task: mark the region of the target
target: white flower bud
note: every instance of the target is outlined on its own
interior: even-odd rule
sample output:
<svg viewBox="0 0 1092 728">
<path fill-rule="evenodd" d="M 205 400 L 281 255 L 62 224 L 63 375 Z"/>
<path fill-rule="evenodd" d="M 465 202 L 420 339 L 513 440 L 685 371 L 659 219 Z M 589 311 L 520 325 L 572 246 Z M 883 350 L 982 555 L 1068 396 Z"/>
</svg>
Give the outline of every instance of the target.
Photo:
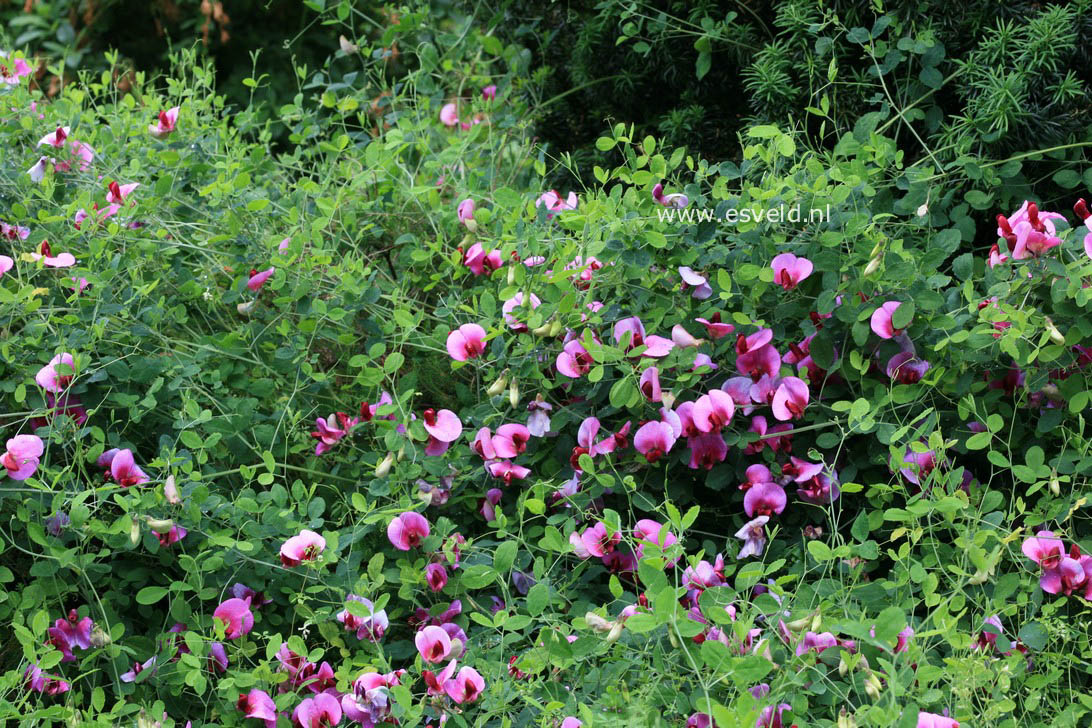
<svg viewBox="0 0 1092 728">
<path fill-rule="evenodd" d="M 395 459 L 395 453 L 392 452 L 388 452 L 384 459 L 378 463 L 375 469 L 375 476 L 379 478 L 385 477 L 389 474 Z"/>
</svg>

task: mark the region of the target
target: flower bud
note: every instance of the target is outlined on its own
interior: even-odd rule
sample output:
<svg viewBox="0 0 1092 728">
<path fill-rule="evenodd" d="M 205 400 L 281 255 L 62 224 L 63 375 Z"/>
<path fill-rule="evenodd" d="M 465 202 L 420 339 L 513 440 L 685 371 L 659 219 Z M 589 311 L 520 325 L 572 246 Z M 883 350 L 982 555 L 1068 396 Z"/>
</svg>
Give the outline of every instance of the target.
<svg viewBox="0 0 1092 728">
<path fill-rule="evenodd" d="M 670 392 L 662 392 L 661 398 L 661 403 L 665 408 L 669 409 L 673 409 L 673 406 L 676 400 L 676 396 Z"/>
<path fill-rule="evenodd" d="M 1050 338 L 1056 345 L 1065 345 L 1065 336 L 1058 330 L 1049 317 L 1045 317 L 1046 328 Z"/>
<path fill-rule="evenodd" d="M 929 209 L 928 207 L 928 203 L 924 203 L 916 209 L 916 213 L 918 217 L 925 217 L 928 213 Z"/>
<path fill-rule="evenodd" d="M 487 395 L 492 396 L 497 396 L 503 391 L 507 383 L 507 379 L 509 370 L 505 369 L 498 378 L 490 385 L 486 391 Z"/>
<path fill-rule="evenodd" d="M 173 519 L 157 519 L 150 517 L 146 517 L 146 522 L 151 530 L 160 534 L 168 534 L 174 525 Z"/>
<path fill-rule="evenodd" d="M 339 45 L 342 52 L 348 55 L 354 54 L 359 51 L 359 47 L 347 39 L 344 35 L 339 35 Z"/>
<path fill-rule="evenodd" d="M 821 627 L 822 623 L 822 618 L 820 613 L 816 612 L 812 619 L 810 627 L 811 631 L 819 631 Z"/>
<path fill-rule="evenodd" d="M 470 233 L 476 232 L 478 228 L 476 221 L 472 217 L 465 219 L 464 224 Z"/>
<path fill-rule="evenodd" d="M 112 643 L 112 639 L 101 626 L 95 624 L 90 636 L 90 640 L 92 647 L 97 648 L 103 647 Z"/>
<path fill-rule="evenodd" d="M 557 337 L 560 333 L 562 329 L 562 325 L 560 320 L 554 320 L 551 324 L 549 330 L 549 337 Z"/>
<path fill-rule="evenodd" d="M 793 632 L 798 632 L 810 629 L 814 615 L 810 615 L 785 623 L 788 629 Z"/>
<path fill-rule="evenodd" d="M 863 272 L 863 277 L 867 277 L 878 271 L 881 263 L 881 258 L 877 257 L 873 257 L 866 266 Z"/>
<path fill-rule="evenodd" d="M 141 532 L 140 522 L 135 517 L 131 519 L 130 535 L 129 533 L 131 545 L 134 547 L 139 544 Z"/>
<path fill-rule="evenodd" d="M 257 303 L 257 299 L 237 304 L 237 310 L 240 315 L 248 318 L 255 307 Z"/>
<path fill-rule="evenodd" d="M 397 453 L 395 461 L 398 462 L 402 462 L 405 457 L 405 448 L 406 447 L 402 446 Z"/>
<path fill-rule="evenodd" d="M 837 722 L 837 728 L 856 728 L 857 725 L 853 714 L 848 714 L 844 708 L 842 708 L 839 714 Z"/>
<path fill-rule="evenodd" d="M 173 504 L 180 504 L 181 500 L 180 495 L 177 489 L 174 476 L 170 474 L 166 479 L 164 485 L 164 496 L 168 503 Z"/>
<path fill-rule="evenodd" d="M 515 284 L 516 273 L 516 269 L 515 265 L 509 265 L 507 268 L 507 283 L 510 287 Z"/>
<path fill-rule="evenodd" d="M 614 623 L 593 612 L 590 611 L 585 614 L 585 620 L 588 626 L 595 631 L 600 632 L 606 632 L 612 629 Z"/>
<path fill-rule="evenodd" d="M 1060 496 L 1060 481 L 1057 474 L 1057 470 L 1054 470 L 1049 481 L 1049 489 L 1054 496 Z"/>
<path fill-rule="evenodd" d="M 379 478 L 387 477 L 395 460 L 395 453 L 391 452 L 388 452 L 384 459 L 378 463 L 375 469 L 375 476 Z"/>
<path fill-rule="evenodd" d="M 848 670 L 848 664 L 843 657 L 839 662 L 837 669 L 839 675 L 843 677 L 847 674 Z"/>
<path fill-rule="evenodd" d="M 617 641 L 620 637 L 624 628 L 623 624 L 620 622 L 615 622 L 604 639 L 607 644 L 611 644 Z"/>
<path fill-rule="evenodd" d="M 520 399 L 520 394 L 518 386 L 518 381 L 513 377 L 509 389 L 509 399 L 510 405 L 514 408 L 518 407 Z"/>
<path fill-rule="evenodd" d="M 878 699 L 883 687 L 883 685 L 876 673 L 870 672 L 865 682 L 865 692 L 874 700 Z"/>
<path fill-rule="evenodd" d="M 870 254 L 870 258 L 875 258 L 879 256 L 882 251 L 882 243 L 877 243 L 872 250 Z"/>
</svg>

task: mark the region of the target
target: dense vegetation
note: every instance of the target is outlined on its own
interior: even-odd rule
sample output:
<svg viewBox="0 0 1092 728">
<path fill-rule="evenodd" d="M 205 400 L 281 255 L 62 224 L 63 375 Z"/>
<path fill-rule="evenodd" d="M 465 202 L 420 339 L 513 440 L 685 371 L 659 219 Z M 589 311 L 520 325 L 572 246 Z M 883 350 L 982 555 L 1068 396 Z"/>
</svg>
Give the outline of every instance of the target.
<svg viewBox="0 0 1092 728">
<path fill-rule="evenodd" d="M 0 617 L 11 629 L 0 656 L 0 717 L 17 725 L 430 726 L 942 727 L 1088 725 L 1092 588 L 1090 407 L 1092 219 L 1088 209 L 1086 6 L 1016 6 L 995 18 L 983 2 L 929 13 L 929 3 L 819 8 L 813 3 L 623 5 L 607 0 L 593 10 L 515 5 L 360 10 L 349 3 L 292 6 L 296 64 L 259 56 L 235 85 L 217 70 L 216 45 L 155 56 L 90 50 L 120 44 L 97 28 L 126 4 L 6 6 L 11 31 L 0 71 L 0 402 Z M 670 111 L 633 105 L 662 83 Z M 722 109 L 741 84 L 750 108 Z"/>
</svg>

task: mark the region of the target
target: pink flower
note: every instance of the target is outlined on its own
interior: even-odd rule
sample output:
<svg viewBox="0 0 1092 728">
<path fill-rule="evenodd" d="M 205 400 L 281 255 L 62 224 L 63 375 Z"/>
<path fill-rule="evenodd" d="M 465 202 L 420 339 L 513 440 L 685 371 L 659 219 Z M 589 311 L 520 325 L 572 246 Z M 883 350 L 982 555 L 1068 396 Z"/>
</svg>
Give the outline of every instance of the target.
<svg viewBox="0 0 1092 728">
<path fill-rule="evenodd" d="M 4 255 L 0 255 L 0 278 L 7 272 L 11 270 L 14 266 L 14 261 L 11 257 Z"/>
<path fill-rule="evenodd" d="M 636 522 L 634 530 L 634 536 L 637 541 L 637 558 L 643 558 L 645 545 L 653 545 L 664 550 L 677 542 L 677 537 L 665 528 L 664 524 L 650 519 L 641 519 Z"/>
<path fill-rule="evenodd" d="M 471 703 L 476 701 L 485 687 L 484 679 L 473 667 L 463 666 L 455 677 L 444 682 L 444 692 L 457 704 Z"/>
<path fill-rule="evenodd" d="M 583 723 L 577 718 L 572 716 L 568 716 L 563 719 L 561 723 L 560 728 L 583 728 Z"/>
<path fill-rule="evenodd" d="M 597 523 L 580 534 L 580 540 L 584 550 L 591 556 L 601 558 L 614 550 L 621 540 L 621 533 L 617 532 L 608 533 L 605 524 L 601 522 Z"/>
<path fill-rule="evenodd" d="M 524 452 L 531 435 L 527 428 L 519 424 L 510 423 L 499 426 L 496 434 L 492 439 L 493 448 L 498 458 L 512 458 Z"/>
<path fill-rule="evenodd" d="M 783 511 L 787 503 L 787 498 L 784 489 L 776 483 L 771 481 L 754 483 L 751 487 L 747 488 L 744 500 L 744 511 L 750 519 L 757 514 L 761 516 L 769 516 L 779 514 Z"/>
<path fill-rule="evenodd" d="M 998 244 L 994 244 L 991 248 L 988 255 L 988 264 L 990 268 L 994 268 L 996 265 L 1007 262 L 1009 260 L 1009 256 L 1001 252 Z M 1086 247 L 1087 245 L 1087 237 L 1086 239 Z"/>
<path fill-rule="evenodd" d="M 426 568 L 426 583 L 433 592 L 441 592 L 448 582 L 448 574 L 444 565 L 439 563 L 430 563 Z"/>
<path fill-rule="evenodd" d="M 108 461 L 109 477 L 121 487 L 130 487 L 148 482 L 150 479 L 135 462 L 133 451 L 127 448 L 114 451 L 109 451 L 99 458 L 99 463 L 102 464 L 107 454 L 111 454 Z"/>
<path fill-rule="evenodd" d="M 757 381 L 764 376 L 776 377 L 780 369 L 781 357 L 775 348 L 770 344 L 773 332 L 769 329 L 762 329 L 748 336 L 739 335 L 736 342 L 737 362 L 737 370 L 742 374 L 751 377 L 753 381 Z"/>
<path fill-rule="evenodd" d="M 275 271 L 274 266 L 262 271 L 252 269 L 245 287 L 254 292 L 259 291 L 268 279 L 274 275 Z"/>
<path fill-rule="evenodd" d="M 687 266 L 677 268 L 683 280 L 683 291 L 688 286 L 693 288 L 691 295 L 694 299 L 703 300 L 709 298 L 712 294 L 712 290 L 705 277 L 697 273 Z"/>
<path fill-rule="evenodd" d="M 162 547 L 168 547 L 184 539 L 188 532 L 184 527 L 173 525 L 166 534 L 157 534 L 158 541 Z"/>
<path fill-rule="evenodd" d="M 30 257 L 35 261 L 41 260 L 46 267 L 72 267 L 76 262 L 74 256 L 69 253 L 61 253 L 53 257 L 48 241 L 43 240 L 39 248 L 39 252 L 34 253 L 30 253 Z"/>
<path fill-rule="evenodd" d="M 695 401 L 691 415 L 692 420 L 698 431 L 703 433 L 718 432 L 725 426 L 730 423 L 735 411 L 735 403 L 730 395 L 722 390 L 712 390 L 707 394 L 700 397 Z"/>
<path fill-rule="evenodd" d="M 671 333 L 671 338 L 675 345 L 682 348 L 686 348 L 695 347 L 702 343 L 701 340 L 694 338 L 680 323 L 673 326 Z"/>
<path fill-rule="evenodd" d="M 0 64 L 0 82 L 10 85 L 16 85 L 22 77 L 30 75 L 33 71 L 23 58 L 15 58 L 12 64 L 12 69 L 9 68 L 7 63 L 10 57 L 7 53 L 0 52 L 0 56 L 3 60 Z M 34 101 L 31 105 L 32 110 L 36 109 Z"/>
<path fill-rule="evenodd" d="M 159 112 L 156 122 L 148 127 L 148 133 L 156 139 L 163 139 L 167 137 L 174 131 L 175 131 L 180 108 L 176 106 L 168 110 Z"/>
<path fill-rule="evenodd" d="M 143 663 L 134 662 L 132 669 L 127 672 L 120 675 L 121 682 L 131 683 L 135 681 L 138 675 L 147 670 L 154 670 L 157 660 L 157 656 L 153 656 Z"/>
<path fill-rule="evenodd" d="M 310 530 L 304 529 L 296 536 L 290 538 L 284 542 L 279 553 L 282 564 L 286 567 L 292 567 L 299 566 L 302 562 L 316 560 L 326 547 L 326 541 L 322 536 Z"/>
<path fill-rule="evenodd" d="M 535 202 L 536 208 L 544 206 L 549 211 L 546 215 L 547 219 L 553 217 L 553 213 L 569 210 L 575 210 L 578 205 L 578 200 L 576 194 L 570 191 L 567 198 L 563 199 L 556 190 L 551 190 L 544 193 L 537 198 Z"/>
<path fill-rule="evenodd" d="M 36 147 L 47 146 L 51 146 L 59 149 L 63 147 L 66 139 L 68 138 L 71 128 L 66 126 L 64 127 L 59 127 L 54 131 L 42 137 L 37 144 Z"/>
<path fill-rule="evenodd" d="M 1060 245 L 1062 241 L 1056 236 L 1034 229 L 1030 222 L 1022 222 L 1014 227 L 1016 238 L 1016 243 L 1012 250 L 1012 258 L 1017 261 L 1031 257 L 1038 257 L 1050 249 Z"/>
<path fill-rule="evenodd" d="M 36 383 L 43 389 L 51 393 L 59 393 L 70 386 L 75 370 L 74 357 L 68 353 L 62 353 L 53 357 L 50 362 L 39 370 L 35 377 Z"/>
<path fill-rule="evenodd" d="M 496 520 L 496 511 L 495 507 L 499 504 L 503 496 L 503 491 L 496 488 L 488 490 L 485 498 L 481 503 L 479 511 L 488 523 Z"/>
<path fill-rule="evenodd" d="M 502 312 L 506 322 L 510 328 L 518 332 L 524 332 L 528 330 L 528 326 L 511 313 L 518 308 L 527 308 L 524 303 L 525 299 L 523 292 L 517 292 L 513 297 L 504 302 L 502 306 Z M 541 304 L 541 300 L 534 294 L 530 294 L 527 299 L 531 310 L 535 309 Z"/>
<path fill-rule="evenodd" d="M 774 416 L 781 421 L 801 418 L 810 399 L 809 387 L 803 380 L 792 376 L 782 378 L 774 393 L 771 406 Z"/>
<path fill-rule="evenodd" d="M 461 201 L 457 207 L 457 216 L 459 221 L 464 224 L 473 219 L 474 212 L 476 208 L 476 205 L 473 199 L 468 198 Z"/>
<path fill-rule="evenodd" d="M 318 440 L 315 450 L 315 456 L 321 456 L 327 452 L 350 432 L 352 428 L 361 422 L 359 418 L 350 418 L 345 412 L 337 412 L 329 415 L 326 419 L 316 418 L 316 430 L 310 433 L 312 437 Z"/>
<path fill-rule="evenodd" d="M 528 468 L 514 464 L 509 460 L 500 460 L 486 464 L 486 469 L 492 477 L 500 479 L 504 481 L 506 485 L 510 485 L 512 480 L 524 480 L 531 472 Z"/>
<path fill-rule="evenodd" d="M 119 185 L 118 181 L 111 181 L 108 186 L 108 191 L 106 197 L 107 203 L 113 203 L 122 204 L 127 197 L 139 186 L 139 183 L 132 183 L 124 185 Z"/>
<path fill-rule="evenodd" d="M 394 518 L 388 526 L 387 531 L 388 539 L 398 550 L 407 551 L 420 545 L 423 540 L 430 535 L 430 525 L 425 517 L 413 511 L 407 511 Z"/>
<path fill-rule="evenodd" d="M 225 625 L 225 636 L 229 639 L 236 639 L 250 632 L 254 623 L 254 617 L 251 611 L 249 599 L 230 598 L 221 603 L 214 612 L 213 616 Z"/>
<path fill-rule="evenodd" d="M 440 120 L 445 126 L 452 127 L 456 126 L 459 122 L 457 107 L 455 103 L 447 103 L 441 108 L 440 115 Z"/>
<path fill-rule="evenodd" d="M 414 642 L 422 659 L 426 662 L 435 664 L 447 658 L 452 648 L 451 639 L 446 631 L 440 626 L 429 625 L 423 628 L 416 634 Z"/>
<path fill-rule="evenodd" d="M 61 679 L 48 677 L 44 675 L 40 667 L 35 664 L 31 664 L 24 673 L 24 683 L 27 689 L 47 695 L 55 695 L 70 691 L 70 684 Z"/>
<path fill-rule="evenodd" d="M 6 451 L 0 460 L 4 467 L 4 471 L 11 479 L 19 481 L 25 480 L 35 473 L 44 450 L 44 444 L 39 437 L 32 435 L 18 435 L 6 441 Z"/>
<path fill-rule="evenodd" d="M 565 343 L 562 351 L 558 355 L 555 363 L 558 372 L 568 377 L 576 379 L 588 373 L 591 369 L 594 362 L 591 356 L 577 338 Z"/>
<path fill-rule="evenodd" d="M 434 456 L 442 454 L 447 450 L 451 443 L 460 437 L 462 433 L 462 424 L 458 416 L 450 410 L 444 409 L 437 411 L 430 408 L 425 410 L 423 414 L 423 425 L 429 436 L 429 440 L 425 450 L 426 455 Z"/>
<path fill-rule="evenodd" d="M 252 689 L 249 693 L 240 695 L 236 703 L 237 709 L 244 713 L 244 717 L 258 719 L 264 721 L 267 728 L 275 728 L 277 720 L 277 713 L 275 703 L 267 693 L 259 689 Z"/>
<path fill-rule="evenodd" d="M 71 609 L 66 617 L 55 620 L 54 625 L 48 629 L 48 642 L 62 652 L 62 661 L 67 662 L 76 660 L 71 650 L 75 648 L 86 649 L 91 648 L 91 634 L 93 623 L 90 617 L 79 618 L 78 614 L 75 609 Z"/>
<path fill-rule="evenodd" d="M 791 704 L 783 703 L 776 706 L 765 706 L 756 723 L 756 728 L 784 728 L 782 718 L 782 713 L 787 710 L 791 710 Z"/>
<path fill-rule="evenodd" d="M 492 271 L 499 269 L 503 264 L 499 251 L 495 250 L 491 252 L 486 253 L 481 243 L 475 243 L 466 250 L 464 257 L 463 264 L 469 268 L 474 275 L 479 276 Z"/>
<path fill-rule="evenodd" d="M 663 187 L 662 183 L 658 183 L 653 187 L 652 196 L 655 201 L 662 206 L 680 209 L 687 207 L 689 203 L 689 199 L 685 194 L 679 193 L 663 194 Z"/>
<path fill-rule="evenodd" d="M 670 451 L 677 439 L 674 429 L 670 424 L 660 421 L 646 422 L 639 428 L 634 437 L 634 447 L 643 455 L 649 463 L 653 463 Z"/>
<path fill-rule="evenodd" d="M 446 345 L 447 350 L 452 359 L 456 361 L 464 361 L 481 356 L 485 350 L 485 341 L 486 331 L 477 324 L 464 324 L 448 335 Z"/>
<path fill-rule="evenodd" d="M 813 263 L 805 257 L 798 257 L 790 253 L 783 253 L 773 258 L 771 265 L 774 272 L 774 282 L 782 287 L 787 291 L 794 289 L 798 284 L 811 275 L 813 271 Z"/>
<path fill-rule="evenodd" d="M 389 623 L 388 615 L 383 609 L 375 610 L 372 602 L 366 598 L 350 593 L 346 598 L 346 604 L 353 602 L 362 604 L 367 614 L 363 616 L 357 616 L 351 613 L 348 608 L 338 613 L 335 618 L 343 624 L 348 631 L 355 631 L 357 639 L 378 642 L 384 635 Z"/>
<path fill-rule="evenodd" d="M 313 698 L 304 699 L 295 709 L 292 716 L 293 725 L 302 728 L 325 728 L 338 725 L 342 717 L 342 709 L 338 698 L 325 692 L 316 694 Z"/>
<path fill-rule="evenodd" d="M 703 434 L 688 436 L 687 443 L 691 451 L 689 466 L 692 469 L 704 468 L 710 471 L 714 465 L 725 460 L 727 455 L 727 445 L 721 435 L 717 431 Z"/>
<path fill-rule="evenodd" d="M 769 516 L 761 515 L 744 524 L 734 536 L 744 542 L 736 558 L 743 559 L 752 556 L 761 556 L 767 540 L 764 527 L 769 520 Z"/>
<path fill-rule="evenodd" d="M 917 724 L 917 728 L 959 728 L 959 723 L 953 719 L 936 714 L 923 711 L 919 711 Z"/>
<path fill-rule="evenodd" d="M 486 85 L 481 91 L 482 100 L 491 101 L 496 99 L 497 91 L 498 90 L 496 85 Z"/>
<path fill-rule="evenodd" d="M 662 392 L 659 377 L 659 373 L 657 367 L 649 367 L 642 372 L 639 382 L 639 387 L 643 395 L 651 402 L 662 402 Z"/>
<path fill-rule="evenodd" d="M 895 312 L 902 303 L 895 301 L 887 301 L 874 311 L 871 316 L 870 323 L 872 331 L 882 338 L 886 339 L 890 339 L 901 333 L 903 329 L 894 329 L 892 322 L 892 318 Z"/>
</svg>

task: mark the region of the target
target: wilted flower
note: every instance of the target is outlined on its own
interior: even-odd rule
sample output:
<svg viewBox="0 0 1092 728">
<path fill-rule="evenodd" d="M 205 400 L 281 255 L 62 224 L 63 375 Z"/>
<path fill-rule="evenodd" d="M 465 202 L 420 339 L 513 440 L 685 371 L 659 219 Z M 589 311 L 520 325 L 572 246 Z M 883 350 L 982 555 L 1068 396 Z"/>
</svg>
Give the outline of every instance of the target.
<svg viewBox="0 0 1092 728">
<path fill-rule="evenodd" d="M 655 201 L 662 206 L 680 209 L 687 207 L 689 203 L 689 199 L 685 194 L 679 193 L 663 194 L 663 183 L 658 183 L 653 187 L 652 196 Z"/>
<path fill-rule="evenodd" d="M 743 525 L 734 536 L 744 542 L 742 547 L 736 558 L 741 559 L 751 556 L 761 556 L 767 540 L 764 527 L 769 520 L 769 516 L 763 515 L 755 518 Z"/>
</svg>

